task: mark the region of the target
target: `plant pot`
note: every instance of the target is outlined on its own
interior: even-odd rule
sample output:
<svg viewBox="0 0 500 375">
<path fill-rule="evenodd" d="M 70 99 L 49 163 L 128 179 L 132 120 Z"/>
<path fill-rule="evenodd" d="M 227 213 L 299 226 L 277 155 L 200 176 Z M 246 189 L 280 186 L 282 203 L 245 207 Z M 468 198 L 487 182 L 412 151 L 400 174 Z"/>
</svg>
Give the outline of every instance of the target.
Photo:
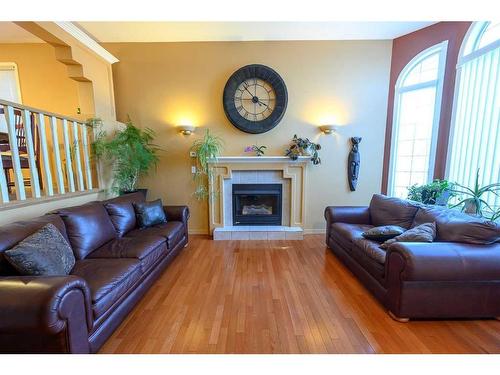
<svg viewBox="0 0 500 375">
<path fill-rule="evenodd" d="M 441 194 L 441 195 L 436 198 L 436 203 L 434 204 L 441 206 L 447 206 L 449 199 L 451 196 L 451 192 L 449 189 L 445 189 Z"/>
<path fill-rule="evenodd" d="M 119 193 L 120 196 L 123 195 L 137 192 L 141 192 L 146 200 L 148 189 L 136 189 L 128 191 L 122 191 L 122 189 Z"/>
</svg>

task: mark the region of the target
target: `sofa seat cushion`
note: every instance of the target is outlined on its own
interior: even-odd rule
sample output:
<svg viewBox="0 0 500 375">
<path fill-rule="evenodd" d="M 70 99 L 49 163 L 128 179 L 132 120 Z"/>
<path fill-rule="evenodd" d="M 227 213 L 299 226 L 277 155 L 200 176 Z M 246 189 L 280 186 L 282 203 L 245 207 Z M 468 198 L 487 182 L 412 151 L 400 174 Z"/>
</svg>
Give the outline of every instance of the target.
<svg viewBox="0 0 500 375">
<path fill-rule="evenodd" d="M 126 237 L 149 236 L 159 236 L 165 238 L 167 243 L 167 248 L 171 250 L 181 241 L 185 234 L 184 226 L 182 222 L 176 221 L 168 221 L 168 222 L 160 224 L 150 227 L 142 229 L 135 229 L 128 233 Z"/>
<path fill-rule="evenodd" d="M 159 258 L 167 253 L 166 240 L 164 237 L 149 235 L 148 236 L 126 237 L 119 238 L 109 242 L 93 252 L 88 257 L 88 259 L 93 259 L 106 258 L 110 259 L 133 258 L 140 260 L 141 264 L 141 271 L 144 272 L 148 271 L 156 262 Z"/>
<path fill-rule="evenodd" d="M 386 251 L 380 247 L 381 243 L 366 239 L 354 239 L 354 245 L 359 249 L 368 257 L 380 264 L 385 264 L 386 255 Z"/>
<path fill-rule="evenodd" d="M 139 260 L 135 259 L 86 259 L 77 261 L 71 273 L 72 274 L 83 278 L 87 283 L 91 291 L 91 296 L 94 318 L 98 318 L 102 315 L 123 295 L 140 279 L 141 273 Z"/>
<path fill-rule="evenodd" d="M 330 236 L 334 238 L 346 248 L 346 250 L 351 250 L 352 244 L 354 240 L 359 239 L 363 239 L 363 233 L 373 227 L 372 225 L 362 224 L 352 224 L 336 222 L 331 225 Z"/>
<path fill-rule="evenodd" d="M 99 202 L 93 202 L 83 205 L 74 207 L 64 208 L 56 211 L 57 214 L 61 216 L 65 224 L 68 237 L 71 245 L 75 254 L 76 259 L 80 260 L 85 258 L 91 252 L 117 236 L 115 229 L 107 212 L 103 205 Z"/>
</svg>

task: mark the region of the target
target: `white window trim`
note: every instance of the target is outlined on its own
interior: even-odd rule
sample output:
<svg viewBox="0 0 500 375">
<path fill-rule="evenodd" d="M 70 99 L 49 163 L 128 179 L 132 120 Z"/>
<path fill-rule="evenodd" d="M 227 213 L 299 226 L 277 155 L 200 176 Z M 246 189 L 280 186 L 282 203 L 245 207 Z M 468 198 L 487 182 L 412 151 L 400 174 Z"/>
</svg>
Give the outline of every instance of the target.
<svg viewBox="0 0 500 375">
<path fill-rule="evenodd" d="M 21 86 L 20 88 L 19 72 L 17 63 L 13 62 L 0 62 L 0 70 L 14 70 L 15 72 L 16 84 L 19 100 L 19 104 L 23 104 Z"/>
<path fill-rule="evenodd" d="M 396 162 L 394 152 L 399 134 L 399 111 L 401 104 L 401 95 L 402 93 L 427 87 L 436 87 L 436 93 L 434 109 L 432 135 L 431 140 L 429 160 L 429 173 L 428 178 L 430 182 L 433 179 L 440 119 L 441 112 L 442 94 L 444 81 L 445 69 L 448 45 L 448 39 L 421 52 L 408 62 L 399 75 L 395 85 L 391 142 L 388 181 L 388 196 L 394 195 L 394 182 Z M 439 51 L 438 79 L 404 87 L 400 86 L 413 67 L 428 56 L 436 52 Z"/>
<path fill-rule="evenodd" d="M 445 179 L 449 178 L 451 163 L 452 151 L 456 128 L 455 124 L 456 122 L 457 101 L 461 82 L 461 70 L 464 64 L 471 60 L 489 52 L 500 45 L 500 41 L 496 41 L 477 50 L 465 54 L 465 51 L 468 46 L 469 38 L 475 37 L 474 45 L 476 45 L 484 32 L 489 22 L 483 22 L 480 21 L 472 23 L 463 39 L 458 56 L 458 60 L 456 68 L 455 85 L 454 89 L 452 113 L 451 117 L 449 138 L 448 142 L 447 155 L 445 167 Z M 477 25 L 481 23 L 481 27 Z"/>
</svg>

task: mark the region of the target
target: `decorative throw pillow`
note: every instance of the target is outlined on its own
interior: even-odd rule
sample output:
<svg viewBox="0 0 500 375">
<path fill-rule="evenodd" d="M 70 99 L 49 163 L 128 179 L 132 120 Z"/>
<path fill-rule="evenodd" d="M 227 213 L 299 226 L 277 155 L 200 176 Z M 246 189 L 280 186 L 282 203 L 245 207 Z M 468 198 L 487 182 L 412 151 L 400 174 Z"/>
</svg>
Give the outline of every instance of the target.
<svg viewBox="0 0 500 375">
<path fill-rule="evenodd" d="M 436 226 L 435 221 L 431 223 L 425 223 L 417 226 L 411 229 L 406 231 L 402 234 L 386 241 L 379 247 L 386 249 L 392 244 L 396 242 L 433 242 L 436 236 Z"/>
<path fill-rule="evenodd" d="M 388 240 L 404 233 L 406 229 L 399 226 L 391 225 L 381 226 L 372 228 L 362 233 L 362 236 L 367 239 L 376 241 L 381 242 Z"/>
<path fill-rule="evenodd" d="M 166 223 L 167 219 L 164 211 L 161 199 L 149 202 L 141 202 L 133 203 L 139 228 L 144 228 L 159 224 Z"/>
<path fill-rule="evenodd" d="M 53 276 L 68 275 L 75 263 L 75 258 L 72 249 L 66 240 L 60 232 L 54 225 L 49 223 L 37 231 L 20 242 L 11 249 L 5 251 L 4 255 L 6 259 L 21 275 L 30 276 Z"/>
</svg>

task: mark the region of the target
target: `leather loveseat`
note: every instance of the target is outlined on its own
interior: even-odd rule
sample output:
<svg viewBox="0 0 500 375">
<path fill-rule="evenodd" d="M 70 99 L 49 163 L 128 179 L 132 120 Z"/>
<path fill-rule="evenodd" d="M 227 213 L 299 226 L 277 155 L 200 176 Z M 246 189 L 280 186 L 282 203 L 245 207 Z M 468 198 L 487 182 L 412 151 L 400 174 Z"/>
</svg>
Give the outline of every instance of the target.
<svg viewBox="0 0 500 375">
<path fill-rule="evenodd" d="M 190 214 L 186 206 L 165 206 L 167 223 L 144 229 L 137 228 L 133 202 L 144 201 L 142 193 L 132 193 L 105 201 L 93 202 L 80 206 L 67 208 L 27 221 L 14 223 L 0 228 L 0 353 L 92 353 L 98 350 L 179 252 L 187 245 L 188 239 L 187 221 Z M 71 246 L 76 259 L 76 263 L 69 276 L 46 277 L 19 276 L 3 257 L 2 253 L 42 227 L 50 222 L 59 229 Z"/>
<path fill-rule="evenodd" d="M 500 318 L 500 225 L 441 207 L 421 205 L 414 202 L 374 194 L 369 207 L 326 207 L 325 214 L 327 225 L 326 243 L 331 250 L 385 307 L 393 318 L 400 321 L 425 318 Z M 437 236 L 434 243 L 395 242 L 386 251 L 381 248 L 379 243 L 365 239 L 361 233 L 374 226 L 397 225 L 408 229 L 425 222 L 436 222 Z"/>
</svg>

